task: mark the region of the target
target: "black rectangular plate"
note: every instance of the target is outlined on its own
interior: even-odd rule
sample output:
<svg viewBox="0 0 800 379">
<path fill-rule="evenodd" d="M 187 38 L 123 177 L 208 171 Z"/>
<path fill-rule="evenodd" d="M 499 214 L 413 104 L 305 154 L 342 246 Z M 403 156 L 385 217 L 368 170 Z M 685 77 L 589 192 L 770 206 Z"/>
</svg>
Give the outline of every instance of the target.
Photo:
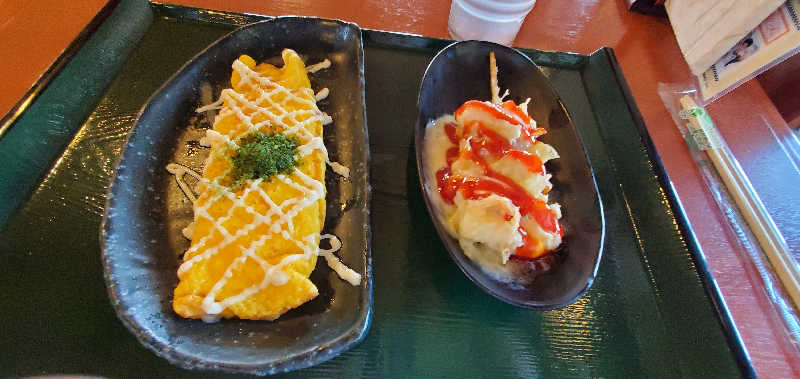
<svg viewBox="0 0 800 379">
<path fill-rule="evenodd" d="M 119 317 L 146 347 L 178 366 L 260 374 L 269 374 L 307 367 L 329 359 L 358 342 L 364 337 L 370 322 L 372 298 L 369 235 L 368 145 L 364 97 L 363 55 L 360 29 L 352 23 L 312 18 L 284 17 L 245 26 L 220 39 L 190 61 L 150 98 L 138 116 L 121 157 L 109 194 L 101 236 L 105 275 L 111 299 Z M 317 104 L 335 120 L 323 129 L 330 158 L 351 168 L 349 179 L 345 180 L 328 171 L 326 182 L 326 218 L 323 232 L 337 235 L 344 243 L 338 256 L 363 277 L 361 284 L 355 287 L 341 280 L 320 259 L 311 277 L 321 293 L 316 298 L 272 322 L 236 320 L 225 320 L 212 324 L 181 318 L 172 311 L 172 293 L 177 284 L 176 270 L 181 261 L 179 255 L 189 247 L 180 230 L 193 221 L 192 206 L 165 168 L 170 162 L 186 165 L 199 172 L 208 152 L 197 145 L 214 118 L 193 111 L 219 97 L 223 88 L 230 88 L 231 65 L 241 54 L 248 54 L 258 62 L 275 62 L 285 47 L 300 52 L 308 64 L 330 59 L 332 67 L 311 75 L 313 89 L 329 88 L 331 95 Z"/>
</svg>

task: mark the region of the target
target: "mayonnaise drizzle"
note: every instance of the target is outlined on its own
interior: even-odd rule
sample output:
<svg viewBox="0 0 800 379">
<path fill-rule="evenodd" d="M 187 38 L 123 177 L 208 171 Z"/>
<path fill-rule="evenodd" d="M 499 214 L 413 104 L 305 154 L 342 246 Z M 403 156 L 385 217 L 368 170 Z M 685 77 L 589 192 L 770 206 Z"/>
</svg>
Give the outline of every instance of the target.
<svg viewBox="0 0 800 379">
<path fill-rule="evenodd" d="M 204 219 L 212 221 L 212 230 L 188 249 L 185 256 L 192 256 L 183 262 L 178 269 L 178 277 L 182 278 L 195 263 L 212 257 L 224 248 L 261 225 L 269 225 L 268 232 L 247 246 L 240 247 L 242 254 L 235 258 L 202 301 L 203 320 L 209 322 L 217 321 L 221 312 L 272 285 L 284 285 L 290 278 L 281 268 L 302 259 L 307 259 L 314 255 L 321 255 L 338 276 L 355 286 L 360 283 L 361 275 L 344 265 L 333 253 L 341 248 L 341 241 L 334 235 L 310 234 L 298 241 L 290 236 L 294 231 L 293 219 L 300 212 L 325 196 L 324 184 L 295 168 L 290 175 L 276 174 L 276 179 L 303 194 L 276 204 L 260 186 L 262 179 L 248 181 L 241 195 L 237 196 L 229 188 L 218 183 L 218 177 L 211 181 L 182 165 L 171 163 L 166 169 L 174 175 L 180 188 L 195 205 L 194 210 L 195 220 Z M 313 135 L 305 126 L 318 120 L 324 125 L 332 122 L 331 117 L 320 110 L 308 96 L 318 99 L 326 98 L 329 92 L 326 87 L 317 94 L 306 88 L 293 91 L 255 72 L 238 59 L 232 64 L 243 83 L 259 91 L 259 96 L 252 101 L 232 89 L 224 89 L 216 102 L 198 108 L 197 112 L 221 110 L 216 116 L 216 121 L 231 116 L 237 117 L 248 130 L 232 130 L 228 136 L 210 129 L 200 143 L 205 146 L 234 148 L 238 146 L 230 136 L 241 136 L 253 131 L 278 130 L 283 134 L 296 138 L 300 144 L 297 149 L 299 159 L 318 149 L 322 152 L 328 165 L 337 173 L 345 177 L 349 176 L 349 169 L 336 162 L 331 162 L 321 137 Z M 237 294 L 218 301 L 216 297 L 239 266 L 249 258 L 256 262 L 264 273 L 262 280 Z M 261 246 L 277 235 L 295 243 L 303 254 L 289 254 L 273 266 L 256 253 Z M 252 223 L 231 233 L 223 225 L 241 208 L 253 217 Z M 206 191 L 201 191 L 200 197 L 208 199 L 198 206 L 197 198 L 182 178 L 187 174 L 196 178 Z M 232 203 L 225 215 L 215 220 L 208 211 L 218 200 Z M 258 196 L 269 206 L 266 214 L 260 214 L 244 201 L 250 196 Z M 311 109 L 288 111 L 282 106 L 290 101 L 307 105 Z M 327 60 L 307 67 L 307 71 L 312 73 L 331 66 Z M 215 231 L 224 238 L 211 246 L 209 241 Z M 320 249 L 319 241 L 328 238 L 331 249 Z M 266 102 L 272 105 L 268 109 L 259 105 Z M 252 121 L 258 116 L 266 120 L 261 122 Z M 274 96 L 283 96 L 281 101 L 273 101 Z M 203 252 L 194 256 L 190 254 L 204 248 Z"/>
<path fill-rule="evenodd" d="M 331 249 L 320 249 L 319 255 L 323 256 L 326 260 L 327 264 L 334 270 L 341 279 L 348 281 L 351 285 L 355 286 L 359 284 L 361 280 L 361 275 L 343 264 L 333 253 L 337 251 L 341 248 L 341 241 L 336 236 L 329 234 L 321 235 L 321 238 L 329 239 L 331 245 Z"/>
<path fill-rule="evenodd" d="M 315 99 L 317 102 L 322 100 L 328 97 L 329 93 L 329 89 L 328 88 L 324 88 L 319 91 L 319 92 L 315 94 Z"/>
<path fill-rule="evenodd" d="M 198 180 L 202 181 L 204 179 L 199 174 L 185 166 L 174 163 L 171 163 L 166 166 L 167 171 L 174 175 L 176 181 L 180 188 L 189 200 L 194 204 L 197 200 L 195 195 L 188 185 L 183 179 L 184 175 L 188 174 Z"/>
<path fill-rule="evenodd" d="M 308 73 L 314 73 L 322 69 L 330 68 L 331 64 L 330 59 L 326 59 L 321 62 L 307 66 L 306 69 Z"/>
</svg>

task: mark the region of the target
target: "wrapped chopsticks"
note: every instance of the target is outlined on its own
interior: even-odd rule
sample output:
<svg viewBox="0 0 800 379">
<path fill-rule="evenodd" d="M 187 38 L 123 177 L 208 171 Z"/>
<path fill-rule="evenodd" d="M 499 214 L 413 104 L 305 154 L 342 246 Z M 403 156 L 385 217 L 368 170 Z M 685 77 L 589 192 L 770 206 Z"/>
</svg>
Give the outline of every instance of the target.
<svg viewBox="0 0 800 379">
<path fill-rule="evenodd" d="M 762 250 L 769 260 L 775 272 L 795 306 L 795 308 L 800 309 L 800 270 L 792 258 L 789 248 L 780 231 L 766 209 L 745 173 L 720 136 L 706 111 L 695 103 L 691 96 L 684 94 L 679 99 L 681 109 L 680 116 L 689 121 L 686 126 L 687 140 L 698 151 L 706 154 L 746 223 L 756 238 Z"/>
</svg>

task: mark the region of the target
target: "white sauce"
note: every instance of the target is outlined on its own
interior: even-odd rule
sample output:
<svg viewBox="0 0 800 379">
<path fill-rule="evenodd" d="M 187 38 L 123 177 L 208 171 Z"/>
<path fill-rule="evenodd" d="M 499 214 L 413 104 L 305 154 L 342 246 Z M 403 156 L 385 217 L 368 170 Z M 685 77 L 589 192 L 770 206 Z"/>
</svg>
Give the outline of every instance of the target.
<svg viewBox="0 0 800 379">
<path fill-rule="evenodd" d="M 329 89 L 328 88 L 324 88 L 317 92 L 314 97 L 317 102 L 318 102 L 328 97 L 329 93 Z"/>
<path fill-rule="evenodd" d="M 194 222 L 190 222 L 186 227 L 182 229 L 182 233 L 185 238 L 191 240 L 193 236 L 196 224 Z"/>
<path fill-rule="evenodd" d="M 522 225 L 531 237 L 540 240 L 548 251 L 560 246 L 561 238 L 559 234 L 545 231 L 529 216 L 520 217 L 519 212 L 505 204 L 492 199 L 493 205 L 487 202 L 493 195 L 478 201 L 462 199 L 461 194 L 457 194 L 452 205 L 445 203 L 439 194 L 436 171 L 447 166 L 446 151 L 455 146 L 450 140 L 445 131 L 445 125 L 457 121 L 453 115 L 445 115 L 428 123 L 426 127 L 423 160 L 425 187 L 430 196 L 437 217 L 450 235 L 457 239 L 465 254 L 480 265 L 484 271 L 501 281 L 512 282 L 518 279 L 515 275 L 512 267 L 507 264 L 511 249 L 522 244 L 521 239 L 516 231 L 516 225 Z M 531 196 L 547 202 L 547 194 L 543 192 L 551 187 L 549 174 L 532 174 L 516 160 L 502 158 L 489 165 L 492 169 L 508 177 L 524 188 Z M 466 176 L 480 176 L 485 180 L 495 180 L 483 174 L 483 169 L 470 160 L 459 159 L 452 163 L 452 173 Z M 519 132 L 512 130 L 513 126 L 504 121 L 496 122 L 481 115 L 469 115 L 463 115 L 481 119 L 488 127 L 510 139 L 519 137 Z M 529 152 L 539 155 L 543 163 L 559 156 L 553 147 L 542 142 L 538 142 L 528 149 Z M 512 216 L 510 221 L 517 236 L 509 236 L 509 228 L 503 226 L 501 220 L 489 220 L 498 209 L 509 208 L 503 212 Z M 560 206 L 555 203 L 547 206 L 557 214 L 557 218 L 561 217 Z M 476 213 L 465 216 L 464 212 Z"/>
<path fill-rule="evenodd" d="M 424 147 L 424 181 L 427 192 L 432 195 L 431 200 L 436 211 L 434 212 L 439 219 L 441 224 L 447 228 L 450 235 L 456 236 L 457 234 L 448 220 L 455 211 L 455 207 L 444 202 L 438 194 L 438 185 L 436 175 L 437 170 L 447 166 L 446 151 L 450 148 L 454 146 L 445 132 L 444 125 L 456 121 L 452 115 L 446 115 L 428 123 L 425 130 Z"/>
<path fill-rule="evenodd" d="M 281 268 L 301 259 L 307 259 L 314 255 L 323 255 L 331 268 L 343 279 L 355 286 L 361 282 L 361 275 L 344 265 L 333 253 L 341 248 L 341 242 L 333 235 L 314 233 L 306 236 L 299 241 L 292 239 L 290 234 L 294 231 L 293 218 L 300 212 L 325 196 L 325 184 L 312 178 L 295 167 L 291 175 L 276 175 L 277 179 L 301 192 L 301 196 L 276 204 L 260 187 L 262 179 L 247 182 L 242 196 L 236 196 L 230 189 L 217 183 L 218 177 L 210 181 L 184 166 L 172 163 L 167 166 L 167 170 L 174 175 L 179 186 L 194 204 L 195 221 L 204 218 L 213 222 L 212 228 L 224 236 L 216 245 L 208 245 L 212 233 L 207 234 L 188 249 L 187 254 L 206 248 L 203 252 L 184 261 L 178 269 L 179 279 L 197 262 L 210 258 L 224 248 L 260 225 L 270 225 L 269 232 L 248 246 L 241 248 L 242 252 L 227 268 L 221 279 L 212 288 L 202 301 L 203 320 L 207 322 L 218 321 L 221 312 L 272 285 L 282 285 L 289 279 Z M 300 89 L 294 92 L 267 78 L 259 75 L 238 59 L 232 66 L 244 83 L 253 83 L 249 88 L 257 88 L 260 93 L 254 102 L 232 89 L 224 89 L 218 101 L 200 108 L 196 112 L 219 110 L 216 121 L 233 114 L 247 127 L 246 131 L 232 131 L 233 135 L 243 135 L 271 125 L 280 128 L 283 134 L 296 138 L 300 145 L 297 149 L 300 158 L 316 150 L 322 151 L 326 161 L 334 171 L 345 177 L 349 176 L 349 169 L 339 163 L 331 162 L 321 138 L 311 134 L 305 127 L 316 120 L 324 125 L 332 122 L 331 117 L 320 110 L 314 102 L 302 96 L 308 94 L 309 89 Z M 216 297 L 238 266 L 245 262 L 249 257 L 262 268 L 264 275 L 261 281 L 245 289 L 238 294 L 218 301 Z M 255 252 L 276 234 L 295 243 L 304 253 L 288 255 L 275 265 L 270 264 Z M 236 208 L 244 209 L 255 218 L 251 223 L 232 234 L 222 226 L 234 213 Z M 210 129 L 200 143 L 215 150 L 227 147 L 238 147 L 230 137 Z M 307 105 L 312 109 L 288 111 L 279 105 L 270 109 L 259 106 L 259 102 L 281 93 L 285 98 L 281 103 L 291 101 Z M 201 184 L 214 191 L 205 191 L 200 197 L 208 197 L 201 205 L 197 205 L 197 198 L 182 178 L 187 174 L 194 176 Z M 265 215 L 259 214 L 243 201 L 251 193 L 256 193 L 263 198 L 269 207 Z M 233 204 L 227 215 L 216 220 L 210 216 L 209 210 L 214 203 L 226 199 Z M 312 73 L 331 66 L 327 60 L 307 67 L 307 71 Z M 320 249 L 319 242 L 322 238 L 330 241 L 331 249 Z M 182 231 L 189 239 L 193 233 L 194 222 Z M 309 93 L 317 98 L 325 98 L 329 92 L 326 87 L 316 95 Z M 253 118 L 256 114 L 266 116 L 267 120 L 259 123 L 254 123 Z M 303 121 L 298 121 L 298 116 L 307 116 Z M 215 157 L 212 153 L 205 165 Z M 252 111 L 248 117 L 244 110 Z"/>
<path fill-rule="evenodd" d="M 204 179 L 199 174 L 185 166 L 173 163 L 171 163 L 166 166 L 167 171 L 174 175 L 176 181 L 180 188 L 189 200 L 194 204 L 197 200 L 195 195 L 188 185 L 183 179 L 184 175 L 188 174 L 198 180 L 202 181 Z"/>
<path fill-rule="evenodd" d="M 335 271 L 340 278 L 348 282 L 354 286 L 359 285 L 361 280 L 361 275 L 343 264 L 333 253 L 341 249 L 341 241 L 335 236 L 330 234 L 326 234 L 321 236 L 322 239 L 330 239 L 331 249 L 320 249 L 319 255 L 323 256 L 326 260 L 327 264 Z"/>
<path fill-rule="evenodd" d="M 326 59 L 321 62 L 307 66 L 306 69 L 308 73 L 314 73 L 322 69 L 330 68 L 331 64 L 330 59 Z"/>
</svg>

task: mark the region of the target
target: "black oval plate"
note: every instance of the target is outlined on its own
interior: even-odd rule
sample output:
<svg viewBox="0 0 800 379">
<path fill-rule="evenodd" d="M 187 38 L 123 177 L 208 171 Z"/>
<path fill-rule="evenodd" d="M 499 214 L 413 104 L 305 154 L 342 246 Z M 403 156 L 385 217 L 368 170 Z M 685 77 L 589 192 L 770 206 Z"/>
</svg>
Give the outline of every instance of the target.
<svg viewBox="0 0 800 379">
<path fill-rule="evenodd" d="M 369 216 L 368 153 L 361 32 L 356 24 L 315 18 L 284 17 L 245 26 L 220 39 L 190 61 L 151 97 L 140 113 L 121 158 L 111 187 L 101 232 L 103 262 L 109 296 L 120 319 L 147 348 L 176 365 L 192 369 L 211 369 L 258 374 L 268 374 L 307 367 L 327 360 L 357 343 L 365 336 L 371 320 L 372 288 Z M 318 106 L 332 116 L 333 123 L 325 127 L 324 138 L 331 158 L 349 167 L 352 175 L 346 181 L 327 170 L 327 215 L 323 232 L 335 234 L 342 240 L 341 260 L 363 276 L 361 286 L 354 287 L 338 278 L 321 259 L 311 278 L 321 291 L 318 297 L 274 321 L 225 320 L 212 324 L 182 318 L 173 313 L 171 306 L 180 254 L 190 245 L 180 232 L 192 219 L 192 208 L 164 167 L 171 162 L 182 163 L 199 170 L 204 156 L 197 147 L 197 141 L 209 125 L 205 115 L 195 114 L 196 108 L 218 97 L 222 88 L 230 87 L 231 63 L 243 53 L 259 61 L 279 62 L 282 48 L 294 48 L 309 64 L 331 59 L 332 67 L 311 75 L 312 86 L 317 90 L 327 86 L 331 95 Z"/>
<path fill-rule="evenodd" d="M 569 114 L 545 75 L 528 57 L 510 47 L 482 41 L 467 41 L 453 43 L 437 54 L 429 65 L 422 82 L 418 100 L 418 116 L 415 131 L 416 156 L 420 181 L 431 218 L 450 255 L 464 273 L 475 283 L 490 294 L 513 305 L 543 310 L 558 308 L 571 304 L 587 291 L 593 282 L 601 258 L 604 238 L 604 219 L 599 195 L 586 151 Z M 498 78 L 501 91 L 510 90 L 510 99 L 520 103 L 530 96 L 529 114 L 549 132 L 541 140 L 554 146 L 562 157 L 548 163 L 553 185 L 550 200 L 561 203 L 563 214 L 562 222 L 566 231 L 562 246 L 564 258 L 552 272 L 538 276 L 529 286 L 511 285 L 495 280 L 480 269 L 478 265 L 465 256 L 456 239 L 449 236 L 435 215 L 430 197 L 436 194 L 436 184 L 426 185 L 423 160 L 425 127 L 429 121 L 453 112 L 468 99 L 490 100 L 489 81 L 489 54 L 495 52 L 499 71 Z"/>
</svg>

